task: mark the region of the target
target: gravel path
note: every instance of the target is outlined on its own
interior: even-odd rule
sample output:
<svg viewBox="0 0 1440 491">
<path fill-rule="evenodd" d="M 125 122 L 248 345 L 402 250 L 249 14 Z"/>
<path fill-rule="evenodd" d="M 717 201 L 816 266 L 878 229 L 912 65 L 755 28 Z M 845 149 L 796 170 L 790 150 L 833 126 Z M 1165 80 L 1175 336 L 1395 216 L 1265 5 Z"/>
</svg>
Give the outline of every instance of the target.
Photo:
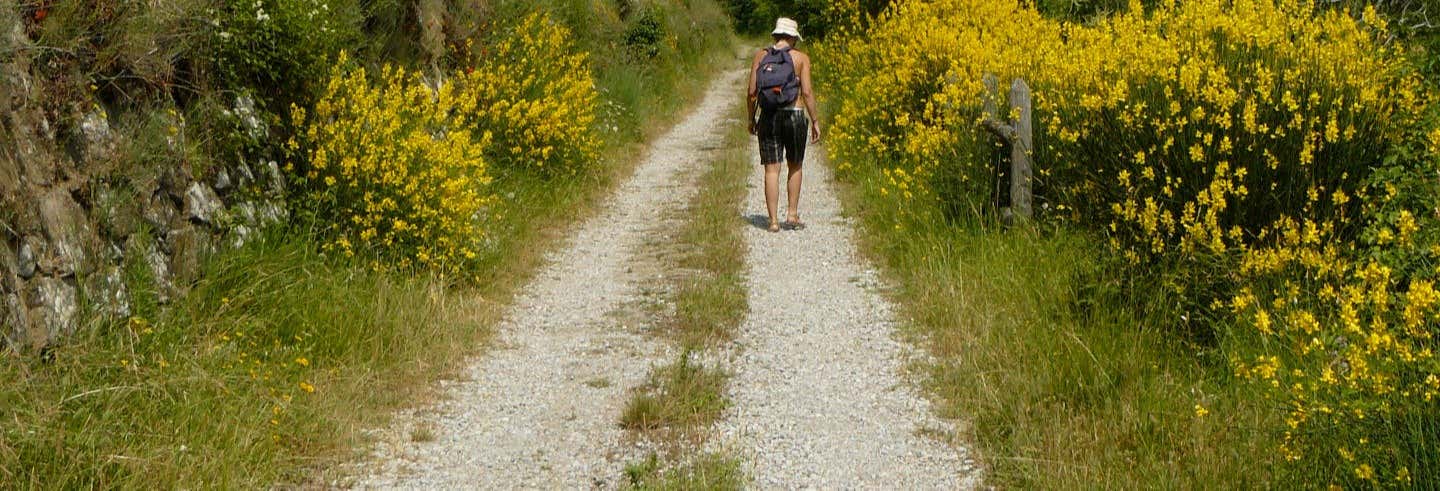
<svg viewBox="0 0 1440 491">
<path fill-rule="evenodd" d="M 761 228 L 766 224 L 761 171 L 753 172 L 744 214 L 753 226 L 747 228 L 750 311 L 740 330 L 730 364 L 735 374 L 729 385 L 733 405 L 713 442 L 745 459 L 756 488 L 888 489 L 975 489 L 980 476 L 966 449 L 952 447 L 923 433 L 952 434 L 949 424 L 932 416 L 928 402 L 916 394 L 900 373 L 910 349 L 896 341 L 890 304 L 873 288 L 879 284 L 874 270 L 858 255 L 852 242 L 853 224 L 842 217 L 822 148 L 810 149 L 800 210 L 808 229 L 771 233 Z M 780 216 L 785 217 L 783 189 Z"/>
<path fill-rule="evenodd" d="M 501 327 L 497 345 L 468 370 L 469 380 L 448 387 L 449 399 L 431 410 L 432 416 L 416 416 L 400 424 L 431 428 L 435 440 L 416 444 L 401 436 L 379 444 L 374 465 L 357 487 L 423 489 L 612 488 L 619 485 L 625 463 L 638 457 L 643 450 L 629 440 L 617 422 L 632 388 L 642 383 L 651 366 L 665 361 L 667 346 L 614 314 L 642 300 L 642 281 L 655 278 L 642 273 L 643 247 L 659 216 L 688 202 L 697 177 L 731 121 L 725 121 L 744 83 L 745 71 L 725 73 L 712 84 L 699 107 L 652 148 L 647 158 L 596 217 L 585 223 L 516 299 L 516 304 Z"/>
</svg>

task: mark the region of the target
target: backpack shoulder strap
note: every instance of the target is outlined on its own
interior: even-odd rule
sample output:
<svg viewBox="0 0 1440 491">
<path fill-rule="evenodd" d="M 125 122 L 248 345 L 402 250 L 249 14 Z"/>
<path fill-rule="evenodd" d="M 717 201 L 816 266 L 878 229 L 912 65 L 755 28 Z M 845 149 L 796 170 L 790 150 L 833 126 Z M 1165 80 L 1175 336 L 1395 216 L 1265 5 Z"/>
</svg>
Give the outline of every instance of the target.
<svg viewBox="0 0 1440 491">
<path fill-rule="evenodd" d="M 779 48 L 772 46 L 764 48 L 765 52 L 770 55 L 780 55 L 789 62 L 790 56 L 791 47 Z"/>
</svg>

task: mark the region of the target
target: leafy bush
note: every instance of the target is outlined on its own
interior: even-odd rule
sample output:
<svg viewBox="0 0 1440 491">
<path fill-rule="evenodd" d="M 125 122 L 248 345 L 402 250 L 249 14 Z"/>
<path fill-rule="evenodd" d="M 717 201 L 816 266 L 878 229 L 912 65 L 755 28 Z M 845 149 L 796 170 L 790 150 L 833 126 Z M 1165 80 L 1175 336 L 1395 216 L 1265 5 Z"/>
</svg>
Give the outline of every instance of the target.
<svg viewBox="0 0 1440 491">
<path fill-rule="evenodd" d="M 214 65 L 225 87 L 251 87 L 279 107 L 292 103 L 305 103 L 321 90 L 331 62 L 342 49 L 352 48 L 361 38 L 359 29 L 364 15 L 359 0 L 244 0 L 224 3 L 214 14 L 212 34 L 215 53 Z"/>
<path fill-rule="evenodd" d="M 500 169 L 533 171 L 546 175 L 578 175 L 598 161 L 599 140 L 594 127 L 598 94 L 588 63 L 588 55 L 572 44 L 570 31 L 542 13 L 533 13 L 521 20 L 493 45 L 480 48 L 472 57 L 476 65 L 455 76 L 453 98 L 459 120 L 470 127 L 484 130 L 494 136 L 486 151 L 486 158 Z"/>
<path fill-rule="evenodd" d="M 641 50 L 646 57 L 652 58 L 660 54 L 660 47 L 668 38 L 666 34 L 660 11 L 652 7 L 644 10 L 631 24 L 626 30 L 624 36 L 624 43 L 632 53 Z"/>
<path fill-rule="evenodd" d="M 1045 210 L 1056 220 L 1098 232 L 1109 242 L 1131 284 L 1125 299 L 1155 299 L 1189 338 L 1217 336 L 1242 377 L 1260 382 L 1268 398 L 1291 414 L 1283 450 L 1305 477 L 1332 482 L 1402 484 L 1435 480 L 1434 423 L 1440 413 L 1433 382 L 1440 370 L 1433 352 L 1440 311 L 1431 291 L 1440 252 L 1434 240 L 1437 152 L 1427 140 L 1436 126 L 1428 111 L 1433 97 L 1400 46 L 1384 44 L 1390 29 L 1376 11 L 1316 10 L 1311 2 L 1284 0 L 1196 1 L 1139 9 L 1080 26 L 1053 20 L 1022 4 L 971 0 L 903 3 L 867 33 L 827 47 L 831 68 L 821 65 L 828 86 L 839 93 L 830 146 L 842 173 L 856 166 L 881 166 L 885 193 L 899 202 L 938 202 L 950 218 L 970 216 L 988 200 L 994 143 L 978 130 L 984 73 L 1023 78 L 1034 88 L 1037 171 Z M 899 207 L 925 214 L 932 206 Z M 1332 475 L 1313 470 L 1342 468 Z"/>
<path fill-rule="evenodd" d="M 484 232 L 482 225 L 486 206 L 492 201 L 484 152 L 489 140 L 488 132 L 473 136 L 465 116 L 469 111 L 455 85 L 441 86 L 438 96 L 421 83 L 417 75 L 400 68 L 384 67 L 373 86 L 364 68 L 349 68 L 348 57 L 342 55 L 330 73 L 329 82 L 311 113 L 295 107 L 293 118 L 304 131 L 289 143 L 304 158 L 297 168 L 309 190 L 306 199 L 318 224 L 330 239 L 322 249 L 349 257 L 358 254 L 373 256 L 372 266 L 379 269 L 382 264 L 402 268 L 421 266 L 449 273 L 465 273 L 481 249 Z"/>
</svg>

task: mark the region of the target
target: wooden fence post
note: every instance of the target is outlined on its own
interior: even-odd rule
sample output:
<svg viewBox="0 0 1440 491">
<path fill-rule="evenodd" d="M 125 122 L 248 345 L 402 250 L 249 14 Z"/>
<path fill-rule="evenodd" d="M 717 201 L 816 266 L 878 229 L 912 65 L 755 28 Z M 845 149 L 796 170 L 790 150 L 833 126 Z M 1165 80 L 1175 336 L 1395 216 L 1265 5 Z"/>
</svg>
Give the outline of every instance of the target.
<svg viewBox="0 0 1440 491">
<path fill-rule="evenodd" d="M 1032 204 L 1033 200 L 1032 193 L 1033 165 L 1032 101 L 1030 89 L 1023 79 L 1018 78 L 1013 81 L 1010 93 L 1010 105 L 1016 119 L 1012 123 L 1016 132 L 1012 138 L 1011 181 L 1011 202 L 1012 212 L 1023 220 L 1032 218 L 1033 214 Z"/>
<path fill-rule="evenodd" d="M 1011 147 L 1011 153 L 1009 178 L 1010 198 L 1009 217 L 1023 222 L 1033 217 L 1032 181 L 1033 177 L 1033 147 L 1032 98 L 1030 89 L 1023 79 L 1018 78 L 1013 81 L 1009 94 L 1010 114 L 1002 115 L 998 113 L 998 81 L 993 74 L 986 74 L 983 81 L 986 89 L 984 100 L 984 118 L 982 125 L 993 134 Z M 999 185 L 997 181 L 997 194 Z"/>
</svg>

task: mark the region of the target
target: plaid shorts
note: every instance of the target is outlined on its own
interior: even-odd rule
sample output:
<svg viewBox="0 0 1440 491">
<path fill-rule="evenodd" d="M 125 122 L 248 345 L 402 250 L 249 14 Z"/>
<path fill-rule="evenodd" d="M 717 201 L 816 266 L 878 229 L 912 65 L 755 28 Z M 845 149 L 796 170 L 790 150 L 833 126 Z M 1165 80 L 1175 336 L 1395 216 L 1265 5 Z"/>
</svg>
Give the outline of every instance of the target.
<svg viewBox="0 0 1440 491">
<path fill-rule="evenodd" d="M 783 162 L 799 165 L 803 163 L 809 128 L 809 121 L 804 111 L 799 108 L 783 108 L 783 109 L 762 111 L 757 124 L 757 133 L 762 164 L 775 164 Z"/>
</svg>

